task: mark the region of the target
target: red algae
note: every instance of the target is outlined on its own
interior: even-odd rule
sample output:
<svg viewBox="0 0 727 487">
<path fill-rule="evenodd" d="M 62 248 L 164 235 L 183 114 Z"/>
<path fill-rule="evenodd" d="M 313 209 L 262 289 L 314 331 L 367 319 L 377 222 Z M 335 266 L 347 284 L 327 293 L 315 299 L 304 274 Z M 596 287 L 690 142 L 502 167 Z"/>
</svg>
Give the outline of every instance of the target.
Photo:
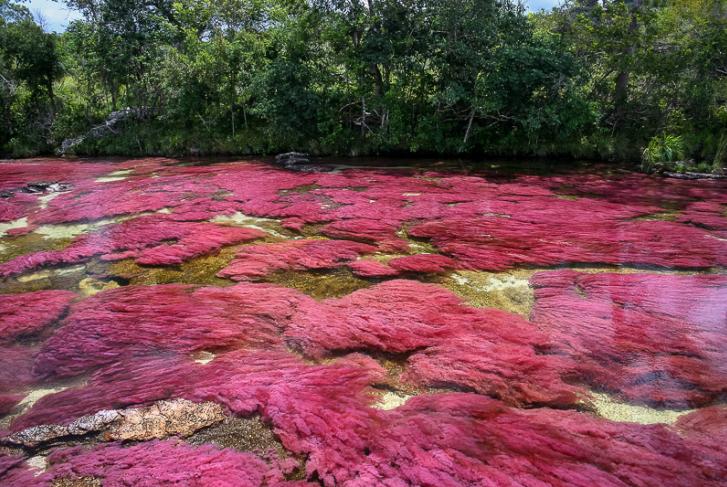
<svg viewBox="0 0 727 487">
<path fill-rule="evenodd" d="M 400 251 L 404 252 L 408 250 L 409 246 L 407 241 L 395 235 L 399 228 L 399 222 L 370 219 L 354 218 L 356 219 L 342 220 L 326 225 L 322 230 L 325 235 L 336 238 L 346 238 L 354 240 L 358 240 L 377 244 L 380 251 Z"/>
<path fill-rule="evenodd" d="M 231 278 L 236 281 L 261 279 L 273 272 L 291 270 L 297 271 L 304 270 L 330 269 L 355 260 L 362 254 L 369 253 L 375 251 L 375 247 L 362 243 L 338 240 L 309 240 L 305 239 L 279 243 L 254 245 L 243 248 L 229 265 L 218 274 L 219 277 Z"/>
<path fill-rule="evenodd" d="M 63 325 L 43 346 L 36 360 L 35 370 L 39 375 L 60 377 L 73 375 L 126 357 L 170 351 L 189 353 L 201 350 L 222 350 L 238 347 L 281 345 L 279 329 L 284 326 L 298 303 L 311 299 L 291 290 L 267 285 L 243 285 L 224 288 L 198 288 L 184 285 L 130 286 L 103 292 L 74 305 Z"/>
<path fill-rule="evenodd" d="M 370 384 L 383 379 L 384 371 L 372 359 L 361 356 L 348 357 L 328 366 L 307 365 L 299 358 L 280 348 L 272 351 L 250 351 L 242 350 L 221 354 L 204 366 L 187 357 L 171 353 L 157 356 L 129 358 L 112 363 L 92 375 L 86 385 L 43 397 L 26 413 L 16 419 L 10 427 L 16 432 L 32 426 L 68 423 L 77 418 L 104 409 L 118 409 L 145 404 L 164 399 L 179 397 L 199 402 L 212 401 L 219 403 L 234 413 L 246 416 L 257 412 L 271 400 L 293 399 L 303 402 L 307 400 L 345 410 L 347 404 L 365 404 L 370 399 L 365 390 Z M 295 422 L 294 416 L 284 420 Z"/>
<path fill-rule="evenodd" d="M 117 444 L 107 445 L 90 450 L 80 447 L 55 451 L 49 458 L 50 470 L 42 476 L 42 481 L 90 477 L 99 480 L 103 485 L 168 486 L 216 486 L 245 487 L 310 485 L 304 482 L 286 481 L 283 473 L 277 466 L 270 466 L 252 454 L 207 446 L 193 447 L 183 443 L 169 440 L 165 441 L 154 441 L 127 447 Z"/>
<path fill-rule="evenodd" d="M 575 364 L 567 357 L 542 353 L 552 347 L 551 338 L 518 316 L 495 309 L 477 309 L 466 306 L 454 295 L 438 286 L 405 280 L 393 280 L 352 294 L 341 299 L 327 300 L 322 303 L 303 302 L 286 331 L 286 342 L 310 356 L 320 357 L 349 350 L 361 350 L 408 355 L 402 380 L 423 387 L 441 387 L 475 391 L 505 400 L 511 404 L 548 404 L 563 407 L 574 406 L 587 397 L 587 391 L 564 381 L 574 373 Z"/>
<path fill-rule="evenodd" d="M 69 246 L 62 250 L 38 252 L 20 256 L 0 265 L 0 276 L 10 276 L 20 274 L 43 266 L 76 264 L 84 262 L 95 256 L 100 256 L 102 260 L 120 260 L 133 257 L 139 264 L 152 265 L 176 265 L 192 258 L 214 252 L 225 246 L 244 242 L 263 237 L 265 233 L 254 229 L 227 227 L 210 223 L 186 222 L 177 222 L 161 216 L 147 216 L 104 227 L 94 232 L 77 237 Z"/>
<path fill-rule="evenodd" d="M 537 343 L 545 343 L 544 336 L 537 337 L 533 344 L 513 343 L 509 337 L 488 337 L 477 334 L 456 336 L 411 356 L 402 379 L 423 386 L 469 391 L 497 398 L 509 404 L 521 406 L 548 405 L 552 407 L 573 407 L 588 400 L 587 391 L 581 387 L 569 384 L 566 379 L 575 375 L 576 366 L 573 360 L 567 357 L 538 354 Z M 505 335 L 504 330 L 500 330 L 501 335 Z"/>
<path fill-rule="evenodd" d="M 714 238 L 704 230 L 667 221 L 610 221 L 606 218 L 597 222 L 564 212 L 559 214 L 555 208 L 549 220 L 523 221 L 514 216 L 509 218 L 491 217 L 461 219 L 457 218 L 426 223 L 409 229 L 412 236 L 431 239 L 432 243 L 442 251 L 457 259 L 462 267 L 483 270 L 505 270 L 519 265 L 538 266 L 550 266 L 569 263 L 648 265 L 679 268 L 705 268 L 727 265 L 727 255 L 724 242 Z"/>
<path fill-rule="evenodd" d="M 493 181 L 482 177 L 427 173 L 422 177 L 409 173 L 357 169 L 335 174 L 304 174 L 277 169 L 257 163 L 238 162 L 211 166 L 174 166 L 167 160 L 132 161 L 113 167 L 134 170 L 126 179 L 104 183 L 95 182 L 92 177 L 77 177 L 83 170 L 97 176 L 96 165 L 79 164 L 76 170 L 67 170 L 73 189 L 50 201 L 46 209 L 8 203 L 8 218 L 28 217 L 29 228 L 39 224 L 91 221 L 166 209 L 166 224 L 196 222 L 238 212 L 257 217 L 280 218 L 284 227 L 301 231 L 306 224 L 323 224 L 322 233 L 333 238 L 366 242 L 385 252 L 408 252 L 410 244 L 397 233 L 408 226 L 411 236 L 428 239 L 451 260 L 445 268 L 501 270 L 521 265 L 544 266 L 578 263 L 656 265 L 665 267 L 702 268 L 726 265 L 727 244 L 724 240 L 727 185 L 722 181 L 704 182 L 660 180 L 636 175 L 614 176 L 610 178 L 576 175 L 546 177 L 523 176 L 507 181 Z M 29 182 L 40 173 L 56 176 L 55 161 L 39 161 L 7 180 L 5 185 L 12 188 Z M 665 202 L 686 207 L 676 222 L 634 220 L 663 210 L 657 204 Z M 159 246 L 153 232 L 138 236 L 149 247 Z M 175 261 L 174 257 L 159 257 L 150 250 L 149 262 Z M 35 256 L 37 262 L 52 262 L 55 256 Z M 578 198 L 562 200 L 563 190 Z M 182 245 L 198 245 L 196 237 Z M 111 249 L 104 253 L 117 253 L 122 250 Z M 36 195 L 28 195 L 30 205 Z M 132 226 L 127 233 L 138 233 Z"/>
<path fill-rule="evenodd" d="M 337 481 L 352 485 L 489 485 L 515 486 L 520 485 L 601 485 L 688 486 L 720 485 L 727 471 L 722 453 L 715 452 L 663 426 L 646 426 L 608 422 L 580 413 L 545 409 L 519 410 L 508 408 L 496 401 L 472 394 L 420 395 L 402 407 L 387 413 L 385 423 L 369 432 L 367 447 L 353 472 L 336 470 Z"/>
<path fill-rule="evenodd" d="M 226 249 L 237 256 L 218 276 L 239 282 L 226 288 L 185 285 L 124 286 L 83 298 L 62 290 L 0 296 L 0 415 L 18 413 L 3 422 L 0 445 L 10 433 L 69 424 L 106 410 L 145 411 L 161 401 L 180 400 L 211 405 L 238 420 L 255 417 L 282 445 L 282 460 L 262 454 L 191 445 L 178 439 L 102 444 L 77 437 L 80 446 L 44 445 L 45 472 L 23 457 L 0 454 L 0 484 L 13 486 L 62 485 L 82 480 L 90 485 L 197 485 L 496 486 L 549 485 L 719 486 L 727 476 L 727 409 L 720 403 L 727 393 L 727 276 L 694 272 L 727 265 L 727 185 L 722 181 L 681 181 L 633 174 L 495 178 L 448 173 L 351 169 L 323 174 L 285 171 L 252 161 L 190 167 L 168 159 L 131 160 L 109 165 L 50 160 L 3 164 L 0 173 L 0 220 L 8 236 L 43 230 L 41 225 L 96 222 L 61 250 L 28 253 L 0 264 L 3 280 L 43 267 L 86 263 L 103 280 L 106 262 L 128 259 L 145 266 L 172 266 L 268 235 L 256 229 L 214 224 L 221 216 L 238 214 L 279 219 L 286 236 L 318 232 L 332 240 L 305 238 Z M 394 277 L 447 273 L 452 270 L 498 270 L 569 265 L 620 265 L 691 269 L 692 274 L 539 272 L 530 280 L 537 299 L 530 319 L 495 309 L 471 307 L 440 286 Z M 677 408 L 700 407 L 669 426 L 614 422 L 587 412 L 591 390 L 607 393 L 619 401 Z M 272 280 L 287 273 L 305 278 L 320 270 L 350 274 L 384 281 L 341 297 L 316 300 L 293 289 L 245 281 Z M 40 180 L 68 183 L 68 190 L 48 199 L 22 190 Z M 412 395 L 389 410 L 375 408 L 382 392 Z M 49 392 L 23 411 L 17 405 L 40 385 Z M 414 254 L 411 237 L 425 241 L 427 254 Z M 95 179 L 120 169 L 125 171 L 123 178 Z M 405 255 L 378 262 L 382 252 Z M 671 221 L 655 221 L 668 207 Z"/>
<path fill-rule="evenodd" d="M 727 238 L 727 200 L 721 203 L 714 201 L 700 201 L 690 203 L 681 214 L 677 221 L 681 223 L 687 223 L 710 230 L 716 235 L 722 238 Z"/>
<path fill-rule="evenodd" d="M 679 418 L 675 426 L 678 429 L 683 433 L 691 437 L 696 438 L 718 451 L 727 454 L 727 406 L 719 405 L 700 409 Z"/>
<path fill-rule="evenodd" d="M 31 418 L 58 421 L 108 403 L 123 404 L 154 400 L 163 395 L 178 394 L 198 401 L 215 399 L 237 414 L 248 415 L 260 410 L 289 452 L 308 455 L 306 469 L 308 476 L 316 475 L 326 485 L 378 485 L 402 483 L 421 485 L 460 485 L 472 482 L 496 485 L 520 485 L 537 481 L 552 485 L 595 484 L 602 485 L 718 485 L 725 474 L 725 452 L 704 447 L 696 434 L 683 425 L 684 437 L 668 427 L 615 423 L 581 413 L 541 409 L 526 411 L 508 408 L 503 403 L 473 394 L 435 394 L 416 397 L 394 411 L 381 411 L 367 407 L 366 385 L 381 379 L 381 373 L 363 357 L 354 357 L 326 366 L 307 366 L 285 353 L 234 353 L 218 358 L 206 366 L 160 358 L 141 364 L 115 364 L 106 372 L 94 376 L 87 386 L 43 398 L 14 428 L 26 424 Z M 116 464 L 136 451 L 123 452 L 113 444 L 86 452 L 76 449 L 51 456 L 50 476 L 85 475 L 114 478 Z M 143 465 L 145 469 L 159 468 L 161 478 L 177 468 L 194 471 L 185 459 L 207 458 L 204 450 L 170 452 L 170 457 L 178 455 L 184 460 L 165 467 L 166 441 L 155 454 L 139 444 L 140 458 L 123 465 Z M 110 451 L 117 462 L 103 460 Z"/>
<path fill-rule="evenodd" d="M 199 351 L 222 351 L 234 349 L 279 349 L 290 347 L 310 357 L 320 358 L 354 350 L 365 350 L 376 353 L 410 354 L 404 378 L 415 385 L 473 390 L 500 398 L 512 404 L 549 404 L 573 407 L 586 392 L 565 383 L 563 378 L 572 374 L 573 365 L 567 358 L 542 353 L 552 347 L 550 338 L 516 315 L 493 309 L 477 309 L 466 306 L 453 294 L 435 285 L 405 280 L 393 280 L 335 299 L 318 302 L 296 291 L 271 285 L 242 283 L 231 287 L 219 288 L 178 285 L 130 286 L 102 292 L 73 305 L 68 316 L 53 336 L 44 342 L 37 356 L 30 356 L 37 377 L 71 377 L 132 358 L 152 358 L 161 353 L 189 355 Z"/>
<path fill-rule="evenodd" d="M 36 204 L 37 200 L 37 196 L 29 194 L 20 193 L 16 193 L 8 196 L 0 198 L 0 222 L 10 222 L 26 216 L 33 208 Z"/>
<path fill-rule="evenodd" d="M 435 285 L 405 280 L 388 281 L 341 298 L 319 302 L 293 290 L 269 285 L 244 283 L 228 288 L 197 288 L 179 285 L 128 287 L 104 292 L 74 305 L 61 328 L 43 346 L 35 361 L 35 372 L 43 376 L 69 377 L 132 356 L 152 356 L 160 352 L 189 354 L 198 351 L 292 347 L 310 357 L 321 358 L 354 350 L 407 355 L 403 380 L 422 387 L 447 387 L 494 396 L 510 404 L 574 407 L 589 397 L 582 384 L 617 392 L 629 400 L 663 404 L 704 404 L 724 393 L 719 366 L 724 335 L 718 331 L 723 306 L 721 276 L 704 276 L 702 282 L 713 294 L 704 301 L 716 314 L 698 314 L 706 325 L 694 329 L 688 342 L 677 331 L 674 317 L 665 329 L 663 312 L 656 318 L 626 309 L 621 315 L 627 321 L 600 321 L 594 304 L 573 291 L 568 299 L 577 300 L 573 305 L 561 306 L 546 296 L 545 279 L 580 279 L 596 283 L 613 276 L 555 272 L 539 274 L 536 282 L 540 300 L 535 314 L 536 326 L 515 315 L 498 310 L 466 307 L 457 296 Z M 631 299 L 631 306 L 665 306 L 678 311 L 674 301 L 680 294 L 661 294 L 662 302 L 651 302 L 645 294 L 638 303 Z M 571 324 L 561 309 L 572 311 L 579 324 Z M 634 285 L 641 275 L 619 275 Z M 650 276 L 654 278 L 679 278 L 689 284 L 689 276 Z M 622 327 L 623 339 L 608 326 Z M 631 291 L 622 289 L 624 300 Z M 641 328 L 647 335 L 633 334 Z M 608 300 L 609 313 L 615 304 Z M 695 350 L 685 348 L 695 342 Z M 665 352 L 674 355 L 666 361 Z M 618 298 L 613 290 L 607 295 Z M 672 385 L 664 377 L 668 372 Z"/>
<path fill-rule="evenodd" d="M 36 335 L 46 327 L 60 318 L 72 300 L 76 297 L 73 292 L 49 290 L 21 294 L 7 295 L 0 295 L 0 343 L 13 341 L 20 337 Z"/>
<path fill-rule="evenodd" d="M 0 416 L 11 412 L 17 404 L 21 402 L 25 396 L 24 390 L 39 381 L 32 371 L 35 357 L 39 349 L 35 346 L 0 345 Z"/>
<path fill-rule="evenodd" d="M 24 398 L 24 394 L 14 393 L 16 394 L 8 393 L 0 393 L 0 416 L 5 415 L 11 412 L 18 403 Z"/>
<path fill-rule="evenodd" d="M 0 452 L 0 483 L 12 487 L 26 487 L 47 486 L 49 483 L 37 478 L 34 471 L 25 464 L 24 457 L 12 455 L 5 455 Z"/>
<path fill-rule="evenodd" d="M 398 275 L 399 271 L 393 269 L 387 265 L 377 261 L 369 259 L 362 259 L 348 264 L 348 266 L 354 274 L 363 277 L 379 278 L 384 277 L 390 277 Z"/>
<path fill-rule="evenodd" d="M 433 273 L 439 273 L 457 267 L 456 261 L 446 256 L 434 254 L 419 254 L 392 259 L 388 262 L 388 266 L 400 272 Z"/>
<path fill-rule="evenodd" d="M 597 388 L 616 392 L 625 399 L 662 405 L 705 405 L 727 393 L 727 371 L 724 367 L 727 359 L 727 276 L 717 275 L 587 274 L 570 271 L 537 273 L 532 281 L 535 288 L 536 304 L 532 319 L 547 332 L 558 336 L 559 348 L 573 357 L 583 371 L 581 378 Z"/>
<path fill-rule="evenodd" d="M 329 299 L 322 303 L 304 302 L 286 332 L 286 340 L 312 357 L 320 357 L 339 351 L 366 349 L 395 353 L 407 352 L 431 345 L 454 334 L 473 329 L 476 316 L 481 316 L 477 310 L 462 306 L 458 298 L 440 287 L 407 280 L 393 280 L 382 283 L 371 288 L 357 291 L 340 299 Z"/>
<path fill-rule="evenodd" d="M 73 188 L 114 169 L 105 164 L 91 163 L 82 164 L 58 160 L 41 160 L 28 160 L 20 162 L 0 162 L 0 195 L 0 222 L 6 222 L 33 215 L 41 209 L 41 199 L 43 192 L 30 194 L 24 192 L 27 185 L 33 184 L 58 182 Z"/>
</svg>

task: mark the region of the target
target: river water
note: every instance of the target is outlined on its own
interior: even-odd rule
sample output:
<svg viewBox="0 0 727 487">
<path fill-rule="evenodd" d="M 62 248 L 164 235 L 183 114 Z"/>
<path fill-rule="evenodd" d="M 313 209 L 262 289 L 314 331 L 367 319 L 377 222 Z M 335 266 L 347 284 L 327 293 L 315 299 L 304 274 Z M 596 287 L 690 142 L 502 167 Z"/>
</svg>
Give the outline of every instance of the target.
<svg viewBox="0 0 727 487">
<path fill-rule="evenodd" d="M 662 178 L 605 166 L 529 170 L 496 164 L 471 165 L 432 161 L 333 161 L 288 171 L 265 161 L 198 161 L 151 158 L 114 160 L 29 160 L 0 162 L 0 485 L 441 485 L 724 485 L 727 463 L 727 181 Z"/>
</svg>

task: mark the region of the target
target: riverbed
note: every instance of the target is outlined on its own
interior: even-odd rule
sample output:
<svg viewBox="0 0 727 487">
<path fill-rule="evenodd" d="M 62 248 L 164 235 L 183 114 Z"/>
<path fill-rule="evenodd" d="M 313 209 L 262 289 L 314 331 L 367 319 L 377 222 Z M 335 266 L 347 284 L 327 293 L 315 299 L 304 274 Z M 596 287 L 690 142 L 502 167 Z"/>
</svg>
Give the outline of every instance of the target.
<svg viewBox="0 0 727 487">
<path fill-rule="evenodd" d="M 327 161 L 290 171 L 265 160 L 208 161 L 150 158 L 102 160 L 38 159 L 0 162 L 0 485 L 345 485 L 349 486 L 570 485 L 723 485 L 727 468 L 727 181 L 662 178 L 605 166 L 517 172 L 496 164 Z"/>
</svg>

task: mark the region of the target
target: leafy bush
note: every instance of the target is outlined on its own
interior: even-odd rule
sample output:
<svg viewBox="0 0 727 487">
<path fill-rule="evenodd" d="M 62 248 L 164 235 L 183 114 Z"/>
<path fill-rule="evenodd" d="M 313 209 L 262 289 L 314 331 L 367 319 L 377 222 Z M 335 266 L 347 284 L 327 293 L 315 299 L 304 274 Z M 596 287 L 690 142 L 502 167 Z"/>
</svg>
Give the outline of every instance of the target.
<svg viewBox="0 0 727 487">
<path fill-rule="evenodd" d="M 685 145 L 682 137 L 677 135 L 663 135 L 652 138 L 642 154 L 642 168 L 646 171 L 652 171 L 656 166 L 676 167 L 677 169 L 684 166 L 685 150 Z"/>
</svg>

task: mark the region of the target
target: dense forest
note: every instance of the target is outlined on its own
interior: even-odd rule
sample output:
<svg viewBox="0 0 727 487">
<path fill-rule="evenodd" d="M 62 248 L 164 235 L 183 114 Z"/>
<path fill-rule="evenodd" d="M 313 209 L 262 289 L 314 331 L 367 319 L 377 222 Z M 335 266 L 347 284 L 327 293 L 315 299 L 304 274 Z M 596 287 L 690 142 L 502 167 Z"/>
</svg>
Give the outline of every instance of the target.
<svg viewBox="0 0 727 487">
<path fill-rule="evenodd" d="M 720 0 L 572 0 L 549 12 L 531 13 L 515 0 L 66 0 L 84 16 L 61 34 L 46 33 L 23 4 L 0 0 L 0 153 L 14 157 L 53 153 L 146 155 L 261 154 L 292 150 L 345 155 L 414 153 L 419 154 L 564 157 L 630 161 L 717 170 L 727 162 L 727 2 Z"/>
</svg>

